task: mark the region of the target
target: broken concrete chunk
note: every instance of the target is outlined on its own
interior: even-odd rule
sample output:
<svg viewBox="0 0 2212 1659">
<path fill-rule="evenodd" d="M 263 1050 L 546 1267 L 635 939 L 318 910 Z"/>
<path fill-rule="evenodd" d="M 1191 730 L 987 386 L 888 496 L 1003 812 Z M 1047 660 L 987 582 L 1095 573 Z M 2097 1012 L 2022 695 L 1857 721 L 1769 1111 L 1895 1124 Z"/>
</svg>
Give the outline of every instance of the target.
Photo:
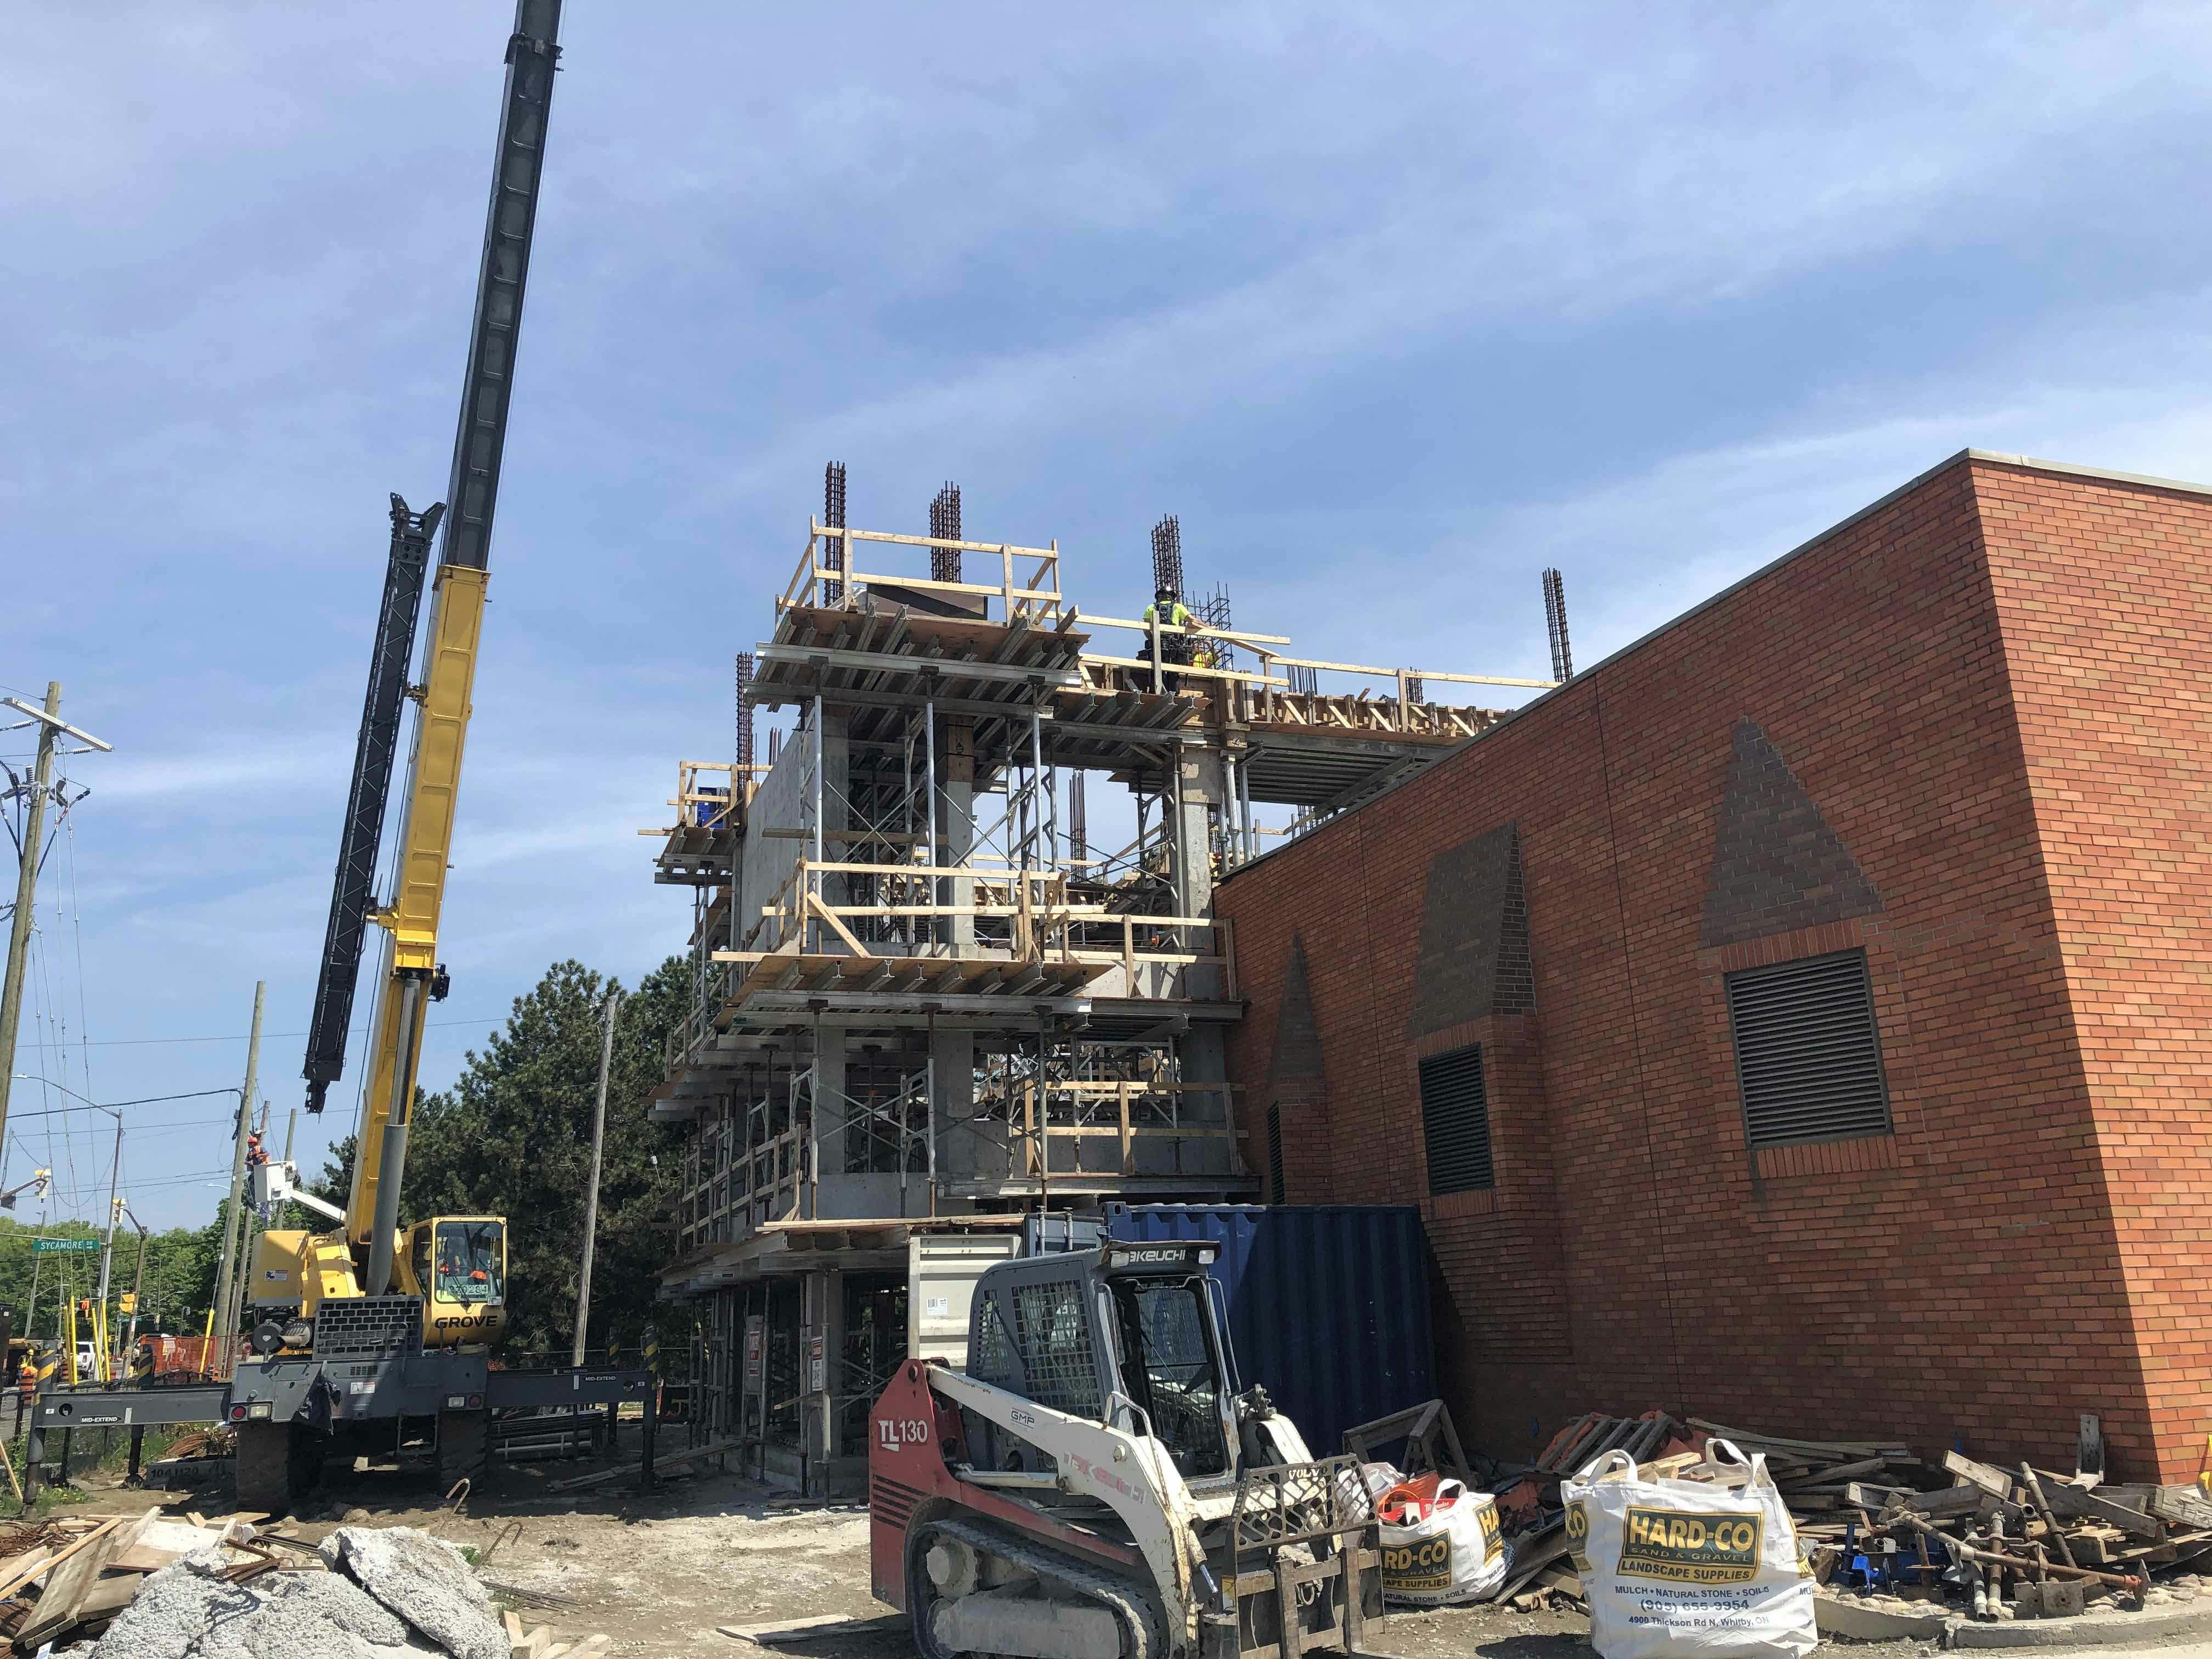
<svg viewBox="0 0 2212 1659">
<path fill-rule="evenodd" d="M 453 1547 L 417 1529 L 342 1527 L 319 1547 L 325 1560 L 347 1575 L 411 1627 L 458 1659 L 509 1659 L 506 1633 L 489 1610 L 485 1591 L 465 1558 Z"/>
<path fill-rule="evenodd" d="M 264 1574 L 245 1584 L 229 1584 L 216 1575 L 236 1559 L 221 1549 L 207 1549 L 151 1575 L 90 1652 L 92 1659 L 371 1659 L 427 1650 L 410 1648 L 410 1631 L 402 1620 L 350 1579 L 334 1573 Z"/>
</svg>

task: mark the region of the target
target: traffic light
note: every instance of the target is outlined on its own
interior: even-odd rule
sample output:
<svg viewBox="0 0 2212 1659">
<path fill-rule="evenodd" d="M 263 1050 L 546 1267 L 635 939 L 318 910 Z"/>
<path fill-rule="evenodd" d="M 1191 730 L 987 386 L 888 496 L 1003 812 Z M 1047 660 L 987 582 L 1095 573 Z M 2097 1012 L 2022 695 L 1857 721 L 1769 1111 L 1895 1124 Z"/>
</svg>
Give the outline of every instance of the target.
<svg viewBox="0 0 2212 1659">
<path fill-rule="evenodd" d="M 118 1297 L 118 1310 L 120 1314 L 127 1316 L 136 1313 L 137 1292 L 120 1292 Z"/>
</svg>

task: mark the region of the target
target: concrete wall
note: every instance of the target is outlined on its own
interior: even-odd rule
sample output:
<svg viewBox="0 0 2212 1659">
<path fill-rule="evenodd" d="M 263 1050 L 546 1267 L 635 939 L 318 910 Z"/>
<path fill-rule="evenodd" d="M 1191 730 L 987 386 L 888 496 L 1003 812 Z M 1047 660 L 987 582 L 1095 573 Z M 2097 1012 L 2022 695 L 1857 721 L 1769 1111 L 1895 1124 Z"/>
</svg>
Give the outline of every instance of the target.
<svg viewBox="0 0 2212 1659">
<path fill-rule="evenodd" d="M 1455 1410 L 1491 1451 L 1522 1455 L 1575 1413 L 1660 1407 L 1787 1433 L 1907 1438 L 2069 1465 L 2078 1411 L 2096 1411 L 2129 1474 L 2193 1474 L 2205 1366 L 2193 1332 L 2184 1343 L 2188 1395 L 2147 1395 L 2138 1338 L 2194 1310 L 2207 1193 L 2189 1044 L 2149 1044 L 2130 1022 L 2154 984 L 2203 1007 L 2202 914 L 2166 932 L 2157 965 L 2113 960 L 2107 904 L 2148 910 L 2097 867 L 2119 848 L 2161 879 L 2160 900 L 2201 900 L 2201 839 L 2175 862 L 2153 843 L 2172 826 L 2163 787 L 2191 789 L 2203 749 L 2079 713 L 2063 614 L 2031 587 L 2086 561 L 2147 556 L 2033 531 L 2038 513 L 2111 530 L 2114 513 L 2167 539 L 2138 585 L 2207 602 L 2181 572 L 2209 544 L 2203 505 L 2114 507 L 2150 493 L 1955 459 L 1531 708 L 1419 779 L 1233 876 L 1220 890 L 1251 1007 L 1231 1058 L 1255 1150 L 1278 1107 L 1291 1200 L 1420 1202 L 1441 1273 L 1437 1324 Z M 1735 969 L 1851 948 L 1868 956 L 1894 1133 L 1749 1154 L 1735 1078 L 1723 976 Z M 1423 1055 L 1483 1044 L 1496 1188 L 1430 1198 L 1415 1066 Z M 2153 1139 L 2191 1148 L 2154 1176 L 2162 1213 L 2147 1219 L 2107 1190 L 2137 1156 L 2137 1100 L 2156 1099 Z M 2132 801 L 2064 860 L 2071 811 L 2090 782 Z M 2118 781 L 2158 748 L 2154 788 L 2130 796 Z M 2199 673 L 2196 643 L 2173 660 L 2170 696 Z M 2167 624 L 2204 637 L 2203 611 Z M 2014 544 L 2043 547 L 2040 574 Z M 2032 669 L 2015 715 L 2014 675 Z"/>
</svg>

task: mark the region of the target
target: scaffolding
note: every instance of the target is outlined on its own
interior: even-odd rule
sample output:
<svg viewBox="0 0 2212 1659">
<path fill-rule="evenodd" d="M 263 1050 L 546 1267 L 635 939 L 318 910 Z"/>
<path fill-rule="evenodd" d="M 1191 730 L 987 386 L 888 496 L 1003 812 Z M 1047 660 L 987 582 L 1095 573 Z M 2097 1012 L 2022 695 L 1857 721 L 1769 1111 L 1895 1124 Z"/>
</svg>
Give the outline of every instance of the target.
<svg viewBox="0 0 2212 1659">
<path fill-rule="evenodd" d="M 928 535 L 869 530 L 846 522 L 844 469 L 833 465 L 796 567 L 773 602 L 774 631 L 739 662 L 736 760 L 682 764 L 654 878 L 693 887 L 691 1006 L 671 1036 L 653 1116 L 690 1126 L 668 1293 L 743 1298 L 716 1310 L 703 1353 L 729 1426 L 768 1439 L 805 1428 L 795 1455 L 811 1470 L 848 1451 L 851 1407 L 883 1370 L 903 1241 L 1125 1201 L 1254 1199 L 1261 1187 L 1242 1145 L 1226 1038 L 1243 1012 L 1233 931 L 1212 912 L 1213 884 L 1261 852 L 1266 809 L 1289 808 L 1291 833 L 1429 766 L 1501 718 L 1493 709 L 1431 701 L 1440 689 L 1550 684 L 1293 655 L 1288 637 L 1237 629 L 1218 585 L 1176 626 L 1171 608 L 1134 620 L 1079 611 L 1063 588 L 1060 549 L 969 539 L 955 484 L 930 502 Z M 1134 834 L 1119 848 L 1096 843 L 1090 787 L 1103 780 L 1131 796 Z M 1152 532 L 1155 585 L 1183 593 L 1182 526 L 1170 515 Z M 790 717 L 763 765 L 751 760 L 754 714 L 765 708 Z M 748 1288 L 782 1274 L 802 1280 L 795 1297 Z M 813 1416 L 787 1412 L 791 1364 Z"/>
</svg>

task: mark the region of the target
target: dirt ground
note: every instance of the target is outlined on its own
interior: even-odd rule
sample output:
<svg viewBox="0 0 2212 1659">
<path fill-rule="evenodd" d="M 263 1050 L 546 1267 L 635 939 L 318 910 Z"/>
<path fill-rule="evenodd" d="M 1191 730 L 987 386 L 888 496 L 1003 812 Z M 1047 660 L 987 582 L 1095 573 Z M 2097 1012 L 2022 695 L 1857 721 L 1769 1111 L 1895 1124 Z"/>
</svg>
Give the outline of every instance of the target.
<svg viewBox="0 0 2212 1659">
<path fill-rule="evenodd" d="M 418 1526 L 475 1552 L 484 1577 L 522 1593 L 518 1610 L 526 1625 L 552 1625 L 560 1640 L 605 1632 L 619 1659 L 680 1659 L 726 1653 L 733 1659 L 769 1659 L 769 1650 L 721 1634 L 717 1628 L 831 1615 L 874 1622 L 889 1612 L 870 1596 L 866 1512 L 859 1507 L 795 1507 L 790 1498 L 737 1477 L 708 1474 L 666 1481 L 651 1496 L 617 1488 L 558 1494 L 544 1489 L 576 1465 L 503 1471 L 492 1491 L 468 1496 L 457 1513 L 443 1509 L 429 1484 L 396 1474 L 355 1474 L 326 1484 L 319 1506 L 292 1523 L 295 1534 L 317 1540 L 342 1522 Z M 1395 1613 L 1370 1641 L 1374 1651 L 1410 1659 L 1583 1659 L 1590 1653 L 1586 1618 L 1566 1613 L 1522 1613 L 1479 1607 Z M 791 1659 L 909 1659 L 915 1650 L 903 1626 L 873 1623 L 868 1629 L 780 1645 L 773 1651 Z M 176 1512 L 228 1513 L 231 1505 L 213 1492 L 144 1492 L 103 1484 L 82 1507 L 94 1513 L 137 1512 L 158 1501 Z M 1927 1649 L 1889 1644 L 1853 1648 L 1853 1659 L 1914 1659 Z"/>
</svg>

